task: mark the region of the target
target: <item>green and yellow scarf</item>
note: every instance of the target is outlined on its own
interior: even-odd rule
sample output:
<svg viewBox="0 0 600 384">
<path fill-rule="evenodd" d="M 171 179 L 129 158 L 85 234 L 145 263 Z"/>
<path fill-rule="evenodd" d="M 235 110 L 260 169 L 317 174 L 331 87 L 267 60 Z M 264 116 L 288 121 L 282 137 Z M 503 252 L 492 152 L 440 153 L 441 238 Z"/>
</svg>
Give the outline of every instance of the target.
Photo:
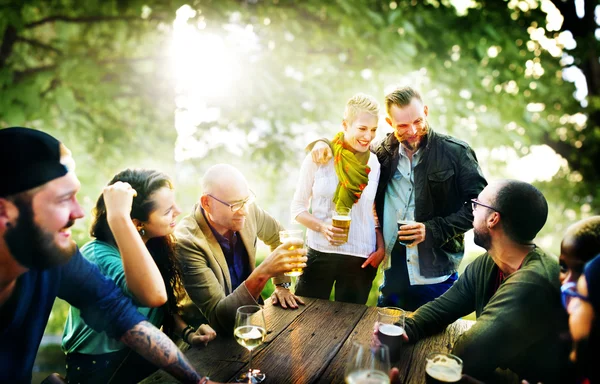
<svg viewBox="0 0 600 384">
<path fill-rule="evenodd" d="M 357 203 L 368 183 L 368 175 L 372 169 L 367 165 L 371 151 L 353 153 L 344 142 L 344 132 L 339 132 L 334 138 L 331 144 L 333 150 L 334 168 L 340 182 L 337 187 L 333 198 L 336 208 L 350 208 Z"/>
</svg>

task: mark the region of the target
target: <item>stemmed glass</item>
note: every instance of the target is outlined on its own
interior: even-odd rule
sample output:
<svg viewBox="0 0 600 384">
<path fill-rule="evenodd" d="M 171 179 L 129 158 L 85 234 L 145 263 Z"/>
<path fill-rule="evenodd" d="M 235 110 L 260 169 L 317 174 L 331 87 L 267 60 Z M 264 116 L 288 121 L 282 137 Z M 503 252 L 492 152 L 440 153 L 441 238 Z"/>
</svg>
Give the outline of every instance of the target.
<svg viewBox="0 0 600 384">
<path fill-rule="evenodd" d="M 354 342 L 352 346 L 345 372 L 345 380 L 347 384 L 369 383 L 372 384 L 389 384 L 390 380 L 389 375 L 390 367 L 389 350 L 387 346 L 382 344 L 362 344 Z"/>
<path fill-rule="evenodd" d="M 234 334 L 236 341 L 250 351 L 249 370 L 237 377 L 236 382 L 261 383 L 266 378 L 265 374 L 256 369 L 252 369 L 252 351 L 264 342 L 266 335 L 266 325 L 263 311 L 259 305 L 247 305 L 238 308 L 236 314 Z"/>
</svg>

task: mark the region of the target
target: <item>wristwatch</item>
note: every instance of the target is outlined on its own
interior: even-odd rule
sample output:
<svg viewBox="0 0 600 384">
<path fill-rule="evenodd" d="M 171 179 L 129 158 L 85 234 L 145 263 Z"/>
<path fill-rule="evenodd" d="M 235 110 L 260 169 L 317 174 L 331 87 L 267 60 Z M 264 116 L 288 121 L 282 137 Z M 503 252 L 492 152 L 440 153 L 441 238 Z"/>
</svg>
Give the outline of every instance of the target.
<svg viewBox="0 0 600 384">
<path fill-rule="evenodd" d="M 276 284 L 276 287 L 281 287 L 286 289 L 290 289 L 291 285 L 291 283 L 289 282 L 283 282 L 285 283 L 280 283 Z"/>
</svg>

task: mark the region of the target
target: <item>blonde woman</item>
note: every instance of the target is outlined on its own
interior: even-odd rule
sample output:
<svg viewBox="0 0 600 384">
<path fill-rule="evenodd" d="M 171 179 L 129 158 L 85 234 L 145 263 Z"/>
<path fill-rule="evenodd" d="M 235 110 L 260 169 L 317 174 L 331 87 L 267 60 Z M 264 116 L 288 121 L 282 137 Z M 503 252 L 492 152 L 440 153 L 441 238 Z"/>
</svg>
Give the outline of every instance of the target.
<svg viewBox="0 0 600 384">
<path fill-rule="evenodd" d="M 299 179 L 291 206 L 292 217 L 307 228 L 308 259 L 304 274 L 297 280 L 296 295 L 328 299 L 335 283 L 335 300 L 362 304 L 366 303 L 378 266 L 384 258 L 384 245 L 381 231 L 376 226 L 373 206 L 380 173 L 380 165 L 375 155 L 370 153 L 370 144 L 375 137 L 378 124 L 379 105 L 373 97 L 358 93 L 347 102 L 342 123 L 342 129 L 331 142 L 334 160 L 322 165 L 314 163 L 310 154 L 303 161 Z M 347 242 L 340 241 L 342 231 L 331 224 L 332 212 L 340 208 L 351 208 L 351 223 Z"/>
</svg>

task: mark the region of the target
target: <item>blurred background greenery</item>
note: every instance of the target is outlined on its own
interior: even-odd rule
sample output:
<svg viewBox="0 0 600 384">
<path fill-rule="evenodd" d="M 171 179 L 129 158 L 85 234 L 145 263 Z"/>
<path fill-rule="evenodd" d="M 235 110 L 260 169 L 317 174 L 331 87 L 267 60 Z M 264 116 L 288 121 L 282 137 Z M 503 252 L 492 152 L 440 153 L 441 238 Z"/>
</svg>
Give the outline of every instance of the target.
<svg viewBox="0 0 600 384">
<path fill-rule="evenodd" d="M 419 87 L 430 110 L 430 123 L 435 130 L 451 134 L 471 144 L 488 179 L 511 177 L 535 183 L 547 197 L 551 206 L 549 221 L 535 242 L 550 252 L 558 253 L 561 236 L 571 222 L 598 213 L 600 148 L 600 69 L 597 1 L 529 0 L 199 0 L 92 0 L 81 2 L 70 0 L 0 0 L 0 128 L 17 125 L 41 129 L 58 137 L 73 151 L 82 188 L 78 199 L 89 213 L 103 185 L 117 172 L 128 166 L 160 169 L 173 177 L 180 206 L 188 213 L 199 194 L 198 181 L 208 166 L 221 161 L 233 164 L 245 172 L 261 206 L 286 225 L 290 225 L 289 206 L 306 143 L 319 136 L 331 136 L 339 130 L 345 101 L 356 92 L 370 93 L 380 99 L 398 83 Z M 58 300 L 48 326 L 49 333 L 61 333 L 67 306 Z M 75 240 L 81 245 L 88 241 L 89 215 L 75 224 Z M 468 236 L 468 259 L 480 253 Z M 380 118 L 379 138 L 390 130 Z M 369 303 L 373 305 L 379 280 L 375 282 Z"/>
</svg>

